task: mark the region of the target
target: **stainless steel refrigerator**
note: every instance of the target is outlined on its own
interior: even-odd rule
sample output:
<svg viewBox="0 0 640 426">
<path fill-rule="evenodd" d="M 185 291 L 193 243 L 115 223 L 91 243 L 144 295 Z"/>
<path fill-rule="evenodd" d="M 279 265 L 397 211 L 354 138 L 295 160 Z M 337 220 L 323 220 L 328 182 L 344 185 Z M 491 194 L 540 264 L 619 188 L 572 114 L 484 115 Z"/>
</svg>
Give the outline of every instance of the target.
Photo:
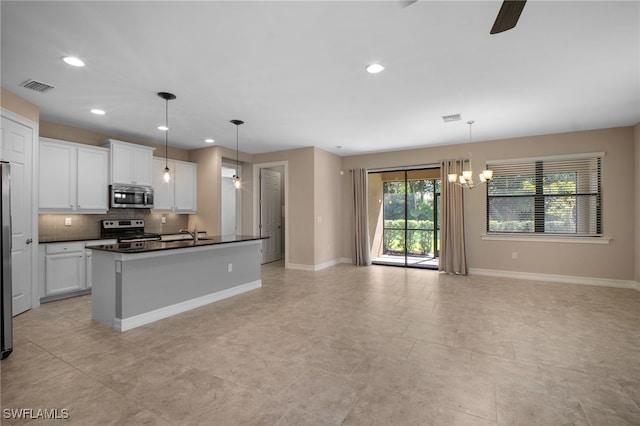
<svg viewBox="0 0 640 426">
<path fill-rule="evenodd" d="M 11 197 L 10 188 L 10 164 L 7 162 L 0 162 L 0 210 L 1 246 L 0 250 L 1 258 L 1 282 L 0 305 L 1 322 L 0 327 L 1 349 L 0 360 L 9 356 L 13 349 L 12 334 L 12 281 L 11 258 L 11 243 L 12 239 L 11 224 L 11 210 L 10 201 Z"/>
</svg>

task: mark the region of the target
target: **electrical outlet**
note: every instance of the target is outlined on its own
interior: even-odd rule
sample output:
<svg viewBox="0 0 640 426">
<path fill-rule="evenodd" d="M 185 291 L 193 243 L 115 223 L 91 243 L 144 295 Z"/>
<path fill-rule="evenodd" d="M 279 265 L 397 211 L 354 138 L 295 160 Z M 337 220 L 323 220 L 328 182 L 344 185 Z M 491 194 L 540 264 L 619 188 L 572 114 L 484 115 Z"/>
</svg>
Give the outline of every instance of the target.
<svg viewBox="0 0 640 426">
<path fill-rule="evenodd" d="M 72 224 L 72 218 L 70 217 L 66 217 L 65 220 L 65 226 L 71 226 Z"/>
<path fill-rule="evenodd" d="M 229 263 L 228 266 L 228 272 L 232 272 L 233 271 L 233 267 L 232 263 Z"/>
<path fill-rule="evenodd" d="M 516 252 L 512 252 L 512 260 L 517 260 L 518 258 L 518 253 Z"/>
<path fill-rule="evenodd" d="M 166 217 L 164 216 L 161 217 L 161 222 L 162 224 L 166 224 Z"/>
</svg>

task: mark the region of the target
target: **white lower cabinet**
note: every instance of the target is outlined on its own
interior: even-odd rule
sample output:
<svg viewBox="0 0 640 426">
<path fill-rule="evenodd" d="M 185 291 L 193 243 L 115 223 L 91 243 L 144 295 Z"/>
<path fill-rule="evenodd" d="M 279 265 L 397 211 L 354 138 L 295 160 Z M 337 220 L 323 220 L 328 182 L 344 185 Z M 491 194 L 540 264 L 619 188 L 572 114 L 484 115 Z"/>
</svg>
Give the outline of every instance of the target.
<svg viewBox="0 0 640 426">
<path fill-rule="evenodd" d="M 63 297 L 67 294 L 71 296 L 92 289 L 92 255 L 91 246 L 106 244 L 115 244 L 117 240 L 93 240 L 63 243 L 48 243 L 40 244 L 39 250 L 40 286 L 40 297 L 56 299 Z"/>
<path fill-rule="evenodd" d="M 92 251 L 87 249 L 85 251 L 85 287 L 89 290 L 92 286 Z"/>
<path fill-rule="evenodd" d="M 86 289 L 86 279 L 85 275 L 86 267 L 85 262 L 84 243 L 80 242 L 78 243 L 72 243 L 48 244 L 45 250 L 45 296 L 53 295 Z"/>
</svg>

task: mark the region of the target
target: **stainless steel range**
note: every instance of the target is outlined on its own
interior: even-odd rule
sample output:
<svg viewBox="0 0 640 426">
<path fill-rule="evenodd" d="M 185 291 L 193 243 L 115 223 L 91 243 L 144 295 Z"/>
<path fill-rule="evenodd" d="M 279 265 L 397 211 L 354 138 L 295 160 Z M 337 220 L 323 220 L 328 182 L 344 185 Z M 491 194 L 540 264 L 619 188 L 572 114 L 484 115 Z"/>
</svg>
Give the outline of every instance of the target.
<svg viewBox="0 0 640 426">
<path fill-rule="evenodd" d="M 154 233 L 146 233 L 144 230 L 144 220 L 140 219 L 115 220 L 111 219 L 101 220 L 101 238 L 106 239 L 116 239 L 120 242 L 130 242 L 153 241 L 161 239 L 160 234 Z"/>
</svg>

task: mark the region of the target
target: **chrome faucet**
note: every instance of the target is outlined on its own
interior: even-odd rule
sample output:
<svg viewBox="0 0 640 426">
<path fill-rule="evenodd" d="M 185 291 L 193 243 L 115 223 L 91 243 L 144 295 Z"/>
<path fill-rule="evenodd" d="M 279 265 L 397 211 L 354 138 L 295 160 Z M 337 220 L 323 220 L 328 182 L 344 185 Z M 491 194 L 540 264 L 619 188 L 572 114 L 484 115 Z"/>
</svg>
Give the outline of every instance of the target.
<svg viewBox="0 0 640 426">
<path fill-rule="evenodd" d="M 198 241 L 198 232 L 197 227 L 194 226 L 194 230 L 192 231 L 187 230 L 189 229 L 181 229 L 180 228 L 179 233 L 186 233 L 190 235 L 195 243 L 199 242 Z"/>
</svg>

